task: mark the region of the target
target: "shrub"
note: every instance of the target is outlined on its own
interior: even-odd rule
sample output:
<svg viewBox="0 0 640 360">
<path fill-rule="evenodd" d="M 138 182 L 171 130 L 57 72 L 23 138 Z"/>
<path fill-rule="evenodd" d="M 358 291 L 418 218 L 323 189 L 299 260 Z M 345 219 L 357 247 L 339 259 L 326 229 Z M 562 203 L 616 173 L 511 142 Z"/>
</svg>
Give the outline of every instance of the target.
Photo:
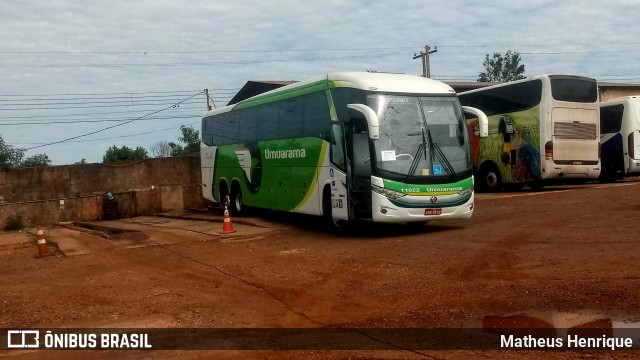
<svg viewBox="0 0 640 360">
<path fill-rule="evenodd" d="M 3 228 L 4 231 L 9 231 L 20 230 L 24 228 L 25 227 L 22 216 L 23 215 L 17 214 L 13 216 L 10 216 L 6 219 L 5 224 Z"/>
</svg>

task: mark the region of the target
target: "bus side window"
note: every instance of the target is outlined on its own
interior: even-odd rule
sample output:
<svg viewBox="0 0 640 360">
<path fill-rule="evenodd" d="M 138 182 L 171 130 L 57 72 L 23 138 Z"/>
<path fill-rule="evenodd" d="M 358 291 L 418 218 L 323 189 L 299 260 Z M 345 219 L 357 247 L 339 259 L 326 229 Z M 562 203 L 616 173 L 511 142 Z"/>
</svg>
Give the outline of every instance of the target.
<svg viewBox="0 0 640 360">
<path fill-rule="evenodd" d="M 343 144 L 344 146 L 344 141 L 343 137 L 342 126 L 340 123 L 334 123 L 332 127 L 332 131 L 330 139 L 330 152 L 331 162 L 338 168 L 344 171 L 346 171 L 344 151 Z"/>
<path fill-rule="evenodd" d="M 294 99 L 286 100 L 280 107 L 280 114 L 278 122 L 278 136 L 282 139 L 298 137 L 302 136 L 302 101 L 299 97 Z"/>
<path fill-rule="evenodd" d="M 277 139 L 278 137 L 278 131 L 280 111 L 280 102 L 272 102 L 274 103 L 263 104 L 259 109 L 259 114 L 258 121 L 256 125 L 259 135 L 258 137 L 261 141 Z"/>
<path fill-rule="evenodd" d="M 330 119 L 329 108 L 326 93 L 323 91 L 304 96 L 303 99 L 304 103 L 303 120 L 303 130 L 304 136 L 326 138 L 329 131 Z"/>
<path fill-rule="evenodd" d="M 220 145 L 233 144 L 238 142 L 239 138 L 239 117 L 237 112 L 228 112 L 230 113 L 223 114 L 221 118 L 216 119 L 214 126 L 213 132 L 214 142 Z"/>
</svg>

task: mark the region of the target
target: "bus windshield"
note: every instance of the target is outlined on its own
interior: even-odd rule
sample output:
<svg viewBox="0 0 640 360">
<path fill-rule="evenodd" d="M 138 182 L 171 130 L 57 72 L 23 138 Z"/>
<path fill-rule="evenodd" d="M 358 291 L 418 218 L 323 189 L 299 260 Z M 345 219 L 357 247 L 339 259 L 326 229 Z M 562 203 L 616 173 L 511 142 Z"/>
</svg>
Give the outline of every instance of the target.
<svg viewBox="0 0 640 360">
<path fill-rule="evenodd" d="M 467 131 L 459 102 L 456 97 L 378 95 L 368 95 L 368 105 L 376 111 L 379 118 L 379 140 L 375 141 L 375 164 L 377 169 L 407 176 L 408 180 L 415 177 L 444 175 L 449 176 L 471 169 L 471 160 L 469 155 Z"/>
</svg>

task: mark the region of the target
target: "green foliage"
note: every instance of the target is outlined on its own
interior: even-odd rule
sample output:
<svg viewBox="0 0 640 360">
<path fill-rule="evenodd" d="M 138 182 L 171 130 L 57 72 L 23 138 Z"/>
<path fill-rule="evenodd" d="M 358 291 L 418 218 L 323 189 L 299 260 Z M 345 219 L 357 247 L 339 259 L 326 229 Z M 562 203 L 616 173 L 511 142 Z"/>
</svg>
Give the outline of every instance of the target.
<svg viewBox="0 0 640 360">
<path fill-rule="evenodd" d="M 480 82 L 507 82 L 525 78 L 524 76 L 525 68 L 524 64 L 520 64 L 521 59 L 520 54 L 509 49 L 504 55 L 497 53 L 493 53 L 493 55 L 486 54 L 484 64 L 485 71 L 480 73 L 478 80 Z"/>
<path fill-rule="evenodd" d="M 24 150 L 15 148 L 12 146 L 5 143 L 4 139 L 0 135 L 0 170 L 5 170 L 19 166 L 24 156 Z"/>
<path fill-rule="evenodd" d="M 38 155 L 34 155 L 27 158 L 21 163 L 19 167 L 33 167 L 50 166 L 52 162 L 51 161 L 46 154 L 36 154 Z"/>
<path fill-rule="evenodd" d="M 79 162 L 75 162 L 74 165 L 82 165 L 87 164 L 87 162 L 85 158 L 82 158 Z"/>
<path fill-rule="evenodd" d="M 23 219 L 21 214 L 17 214 L 13 216 L 11 216 L 6 218 L 5 224 L 3 228 L 4 231 L 13 231 L 22 229 L 25 227 L 24 224 Z"/>
<path fill-rule="evenodd" d="M 170 148 L 170 156 L 176 156 L 199 155 L 200 151 L 200 142 L 199 131 L 194 129 L 193 127 L 182 125 L 180 128 L 183 135 L 177 139 L 185 145 L 183 145 L 170 142 L 168 144 Z"/>
<path fill-rule="evenodd" d="M 126 161 L 140 160 L 148 158 L 148 155 L 146 149 L 139 147 L 132 149 L 126 146 L 123 146 L 119 148 L 114 145 L 108 149 L 103 157 L 103 163 L 107 164 L 112 163 Z"/>
<path fill-rule="evenodd" d="M 46 166 L 51 165 L 51 161 L 46 154 L 38 154 L 24 159 L 25 149 L 17 148 L 14 147 L 5 143 L 4 139 L 0 135 L 0 170 L 5 170 L 13 168 L 23 167 Z"/>
</svg>

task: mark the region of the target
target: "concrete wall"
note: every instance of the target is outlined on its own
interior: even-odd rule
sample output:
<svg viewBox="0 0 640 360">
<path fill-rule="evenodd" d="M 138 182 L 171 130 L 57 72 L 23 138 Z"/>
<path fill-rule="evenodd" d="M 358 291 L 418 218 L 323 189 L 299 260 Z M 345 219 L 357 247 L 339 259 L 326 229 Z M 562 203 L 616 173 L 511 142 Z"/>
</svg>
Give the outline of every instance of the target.
<svg viewBox="0 0 640 360">
<path fill-rule="evenodd" d="M 0 172 L 0 227 L 4 226 L 7 217 L 21 214 L 29 225 L 56 223 L 62 221 L 85 220 L 99 220 L 103 215 L 104 194 L 110 192 L 114 195 L 120 215 L 126 217 L 157 212 L 179 210 L 209 205 L 201 196 L 200 157 L 174 157 L 149 159 L 122 165 L 89 164 L 15 169 Z"/>
</svg>

